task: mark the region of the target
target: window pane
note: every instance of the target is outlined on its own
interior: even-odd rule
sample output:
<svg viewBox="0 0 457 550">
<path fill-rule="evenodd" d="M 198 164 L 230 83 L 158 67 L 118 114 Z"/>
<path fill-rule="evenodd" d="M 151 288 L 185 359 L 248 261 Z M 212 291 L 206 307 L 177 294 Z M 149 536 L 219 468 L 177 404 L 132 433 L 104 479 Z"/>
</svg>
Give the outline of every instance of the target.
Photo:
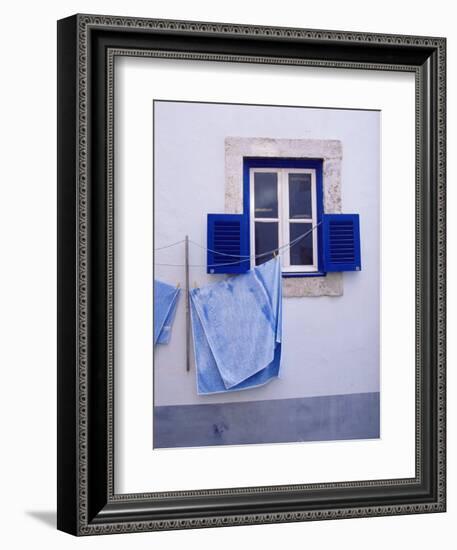
<svg viewBox="0 0 457 550">
<path fill-rule="evenodd" d="M 255 217 L 262 218 L 278 218 L 278 212 L 277 181 L 278 173 L 254 172 L 254 179 L 255 211 Z"/>
<path fill-rule="evenodd" d="M 289 173 L 289 215 L 290 219 L 303 219 L 312 217 L 311 186 L 311 174 Z"/>
<path fill-rule="evenodd" d="M 304 223 L 289 223 L 290 231 L 290 241 L 293 241 L 303 235 L 308 234 L 290 247 L 290 265 L 313 265 L 313 239 L 312 224 Z"/>
<path fill-rule="evenodd" d="M 257 257 L 261 254 L 277 249 L 278 245 L 278 222 L 255 222 L 255 249 L 256 257 L 255 264 L 259 265 L 269 260 L 273 257 L 273 253 Z"/>
</svg>

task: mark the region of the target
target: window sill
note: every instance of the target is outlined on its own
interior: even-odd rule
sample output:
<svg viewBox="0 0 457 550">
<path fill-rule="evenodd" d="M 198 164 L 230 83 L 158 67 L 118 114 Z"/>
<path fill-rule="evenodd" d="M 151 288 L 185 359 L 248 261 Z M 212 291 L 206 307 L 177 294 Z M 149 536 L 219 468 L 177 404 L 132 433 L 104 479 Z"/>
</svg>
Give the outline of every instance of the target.
<svg viewBox="0 0 457 550">
<path fill-rule="evenodd" d="M 312 272 L 304 273 L 283 273 L 282 280 L 283 297 L 288 298 L 297 297 L 341 296 L 343 295 L 343 273 L 339 272 L 328 273 L 316 272 Z"/>
</svg>

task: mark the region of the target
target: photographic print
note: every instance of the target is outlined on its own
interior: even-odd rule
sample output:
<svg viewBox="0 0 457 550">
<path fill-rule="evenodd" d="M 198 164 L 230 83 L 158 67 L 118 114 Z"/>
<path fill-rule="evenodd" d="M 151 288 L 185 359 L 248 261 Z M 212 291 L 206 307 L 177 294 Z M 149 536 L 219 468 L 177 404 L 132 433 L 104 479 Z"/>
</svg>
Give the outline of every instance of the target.
<svg viewBox="0 0 457 550">
<path fill-rule="evenodd" d="M 155 100 L 154 105 L 154 397 L 153 446 L 159 448 L 369 439 L 380 438 L 380 111 L 366 110 Z"/>
<path fill-rule="evenodd" d="M 58 21 L 58 459 L 57 526 L 67 533 L 86 535 L 442 512 L 446 511 L 446 271 L 445 182 L 446 150 L 446 38 L 432 37 L 77 14 Z"/>
</svg>

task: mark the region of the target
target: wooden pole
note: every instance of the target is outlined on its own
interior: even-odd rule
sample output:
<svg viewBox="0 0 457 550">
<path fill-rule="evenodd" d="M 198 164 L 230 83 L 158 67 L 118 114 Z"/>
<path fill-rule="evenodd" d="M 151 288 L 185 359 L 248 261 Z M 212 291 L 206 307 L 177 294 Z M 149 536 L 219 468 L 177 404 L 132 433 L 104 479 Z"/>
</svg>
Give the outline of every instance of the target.
<svg viewBox="0 0 457 550">
<path fill-rule="evenodd" d="M 185 291 L 186 295 L 185 299 L 186 309 L 186 372 L 190 372 L 190 329 L 191 331 L 190 322 L 190 301 L 189 292 L 190 288 L 189 281 L 189 239 L 187 234 L 185 237 Z"/>
</svg>

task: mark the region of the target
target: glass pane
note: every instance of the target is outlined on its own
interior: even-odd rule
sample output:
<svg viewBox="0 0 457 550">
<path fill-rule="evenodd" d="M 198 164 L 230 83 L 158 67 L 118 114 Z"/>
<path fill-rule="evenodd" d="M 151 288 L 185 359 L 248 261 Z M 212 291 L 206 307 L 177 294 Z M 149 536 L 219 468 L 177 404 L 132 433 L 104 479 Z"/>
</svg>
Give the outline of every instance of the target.
<svg viewBox="0 0 457 550">
<path fill-rule="evenodd" d="M 289 176 L 289 215 L 290 219 L 304 219 L 313 217 L 312 216 L 311 185 L 311 174 L 290 173 Z"/>
<path fill-rule="evenodd" d="M 274 251 L 278 246 L 278 222 L 255 222 L 255 245 L 256 259 L 255 264 L 259 265 L 269 260 L 273 257 L 273 252 L 266 255 L 262 255 L 263 254 L 270 251 Z M 261 257 L 257 257 L 261 255 Z"/>
<path fill-rule="evenodd" d="M 278 212 L 277 181 L 278 173 L 254 172 L 254 179 L 255 211 L 255 217 L 260 218 L 278 218 Z"/>
<path fill-rule="evenodd" d="M 313 239 L 312 224 L 306 223 L 290 223 L 290 240 L 291 242 L 306 234 L 302 239 L 300 239 L 294 244 L 290 246 L 290 265 L 313 265 Z"/>
</svg>

